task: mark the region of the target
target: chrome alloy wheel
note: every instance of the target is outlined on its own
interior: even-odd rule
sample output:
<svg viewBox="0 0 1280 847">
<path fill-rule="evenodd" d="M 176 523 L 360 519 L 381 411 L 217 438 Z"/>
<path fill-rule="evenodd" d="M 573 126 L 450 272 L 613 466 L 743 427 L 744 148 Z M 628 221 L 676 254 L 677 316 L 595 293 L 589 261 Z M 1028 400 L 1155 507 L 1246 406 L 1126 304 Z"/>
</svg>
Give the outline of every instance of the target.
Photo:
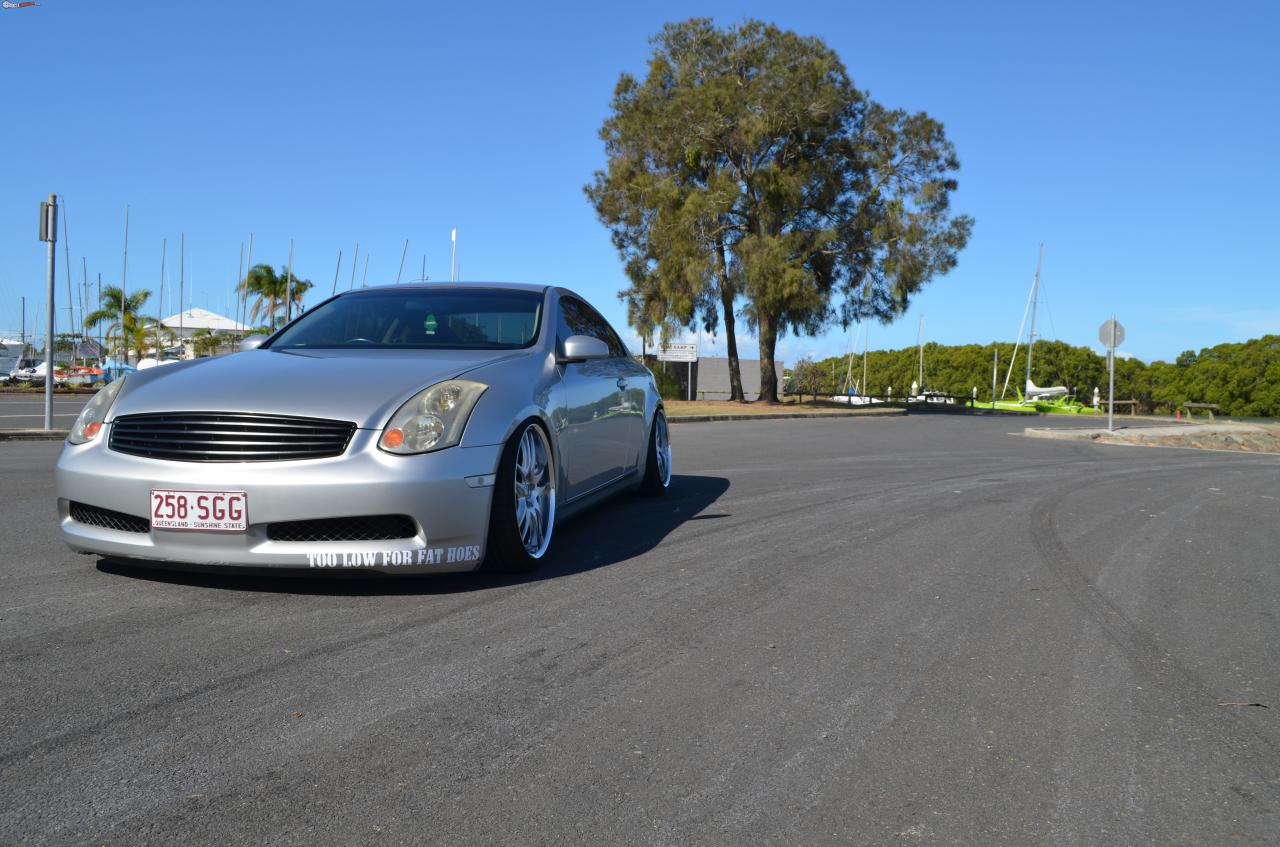
<svg viewBox="0 0 1280 847">
<path fill-rule="evenodd" d="M 541 558 L 549 545 L 554 527 L 555 509 L 555 477 L 552 465 L 550 445 L 544 432 L 538 425 L 530 424 L 526 428 L 518 444 L 514 469 L 514 493 L 517 530 L 526 552 L 534 559 Z"/>
<path fill-rule="evenodd" d="M 668 425 L 664 412 L 659 411 L 655 418 L 654 427 L 655 451 L 660 481 L 663 488 L 667 488 L 671 480 L 672 468 L 672 451 L 669 438 Z"/>
</svg>

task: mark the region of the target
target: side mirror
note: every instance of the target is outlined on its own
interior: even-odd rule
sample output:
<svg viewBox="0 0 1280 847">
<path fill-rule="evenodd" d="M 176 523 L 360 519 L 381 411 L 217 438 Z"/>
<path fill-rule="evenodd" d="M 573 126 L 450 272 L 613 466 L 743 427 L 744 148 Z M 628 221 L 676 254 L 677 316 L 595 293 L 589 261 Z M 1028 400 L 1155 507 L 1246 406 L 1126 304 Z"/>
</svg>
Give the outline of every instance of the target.
<svg viewBox="0 0 1280 847">
<path fill-rule="evenodd" d="M 593 337 L 582 335 L 575 335 L 570 337 L 563 342 L 564 353 L 558 360 L 562 363 L 581 362 L 608 358 L 610 354 L 609 348 L 605 342 Z"/>
<path fill-rule="evenodd" d="M 267 340 L 268 336 L 263 334 L 256 334 L 247 337 L 240 341 L 239 346 L 239 351 L 250 351 L 258 348 Z"/>
</svg>

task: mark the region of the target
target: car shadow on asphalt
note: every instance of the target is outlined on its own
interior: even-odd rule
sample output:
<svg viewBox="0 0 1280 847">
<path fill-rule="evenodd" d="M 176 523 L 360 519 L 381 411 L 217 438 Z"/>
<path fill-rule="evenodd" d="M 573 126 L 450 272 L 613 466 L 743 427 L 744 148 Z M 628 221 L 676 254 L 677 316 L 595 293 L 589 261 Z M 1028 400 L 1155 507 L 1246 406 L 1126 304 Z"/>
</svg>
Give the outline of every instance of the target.
<svg viewBox="0 0 1280 847">
<path fill-rule="evenodd" d="M 410 575 L 358 570 L 317 573 L 303 570 L 283 576 L 276 572 L 239 569 L 197 570 L 177 566 L 145 565 L 100 558 L 96 567 L 102 573 L 154 582 L 224 590 L 310 595 L 433 595 L 475 591 L 532 583 L 570 576 L 623 562 L 654 549 L 672 532 L 687 521 L 729 517 L 723 514 L 701 515 L 729 489 L 730 482 L 721 476 L 674 475 L 667 496 L 652 498 L 622 494 L 570 518 L 558 527 L 549 555 L 533 573 L 513 575 L 492 575 L 483 573 Z"/>
</svg>

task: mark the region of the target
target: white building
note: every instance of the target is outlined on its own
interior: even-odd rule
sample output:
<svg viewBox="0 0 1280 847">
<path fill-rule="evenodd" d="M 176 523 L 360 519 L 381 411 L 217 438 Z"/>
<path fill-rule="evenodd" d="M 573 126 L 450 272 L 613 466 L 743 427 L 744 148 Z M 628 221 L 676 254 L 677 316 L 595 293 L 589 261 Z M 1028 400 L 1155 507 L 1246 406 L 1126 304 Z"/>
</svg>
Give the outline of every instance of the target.
<svg viewBox="0 0 1280 847">
<path fill-rule="evenodd" d="M 206 329 L 215 333 L 225 333 L 239 336 L 249 331 L 249 327 L 234 320 L 202 308 L 194 307 L 163 319 L 159 323 L 178 337 L 182 347 L 182 358 L 193 358 L 193 352 L 191 340 L 198 330 Z"/>
</svg>

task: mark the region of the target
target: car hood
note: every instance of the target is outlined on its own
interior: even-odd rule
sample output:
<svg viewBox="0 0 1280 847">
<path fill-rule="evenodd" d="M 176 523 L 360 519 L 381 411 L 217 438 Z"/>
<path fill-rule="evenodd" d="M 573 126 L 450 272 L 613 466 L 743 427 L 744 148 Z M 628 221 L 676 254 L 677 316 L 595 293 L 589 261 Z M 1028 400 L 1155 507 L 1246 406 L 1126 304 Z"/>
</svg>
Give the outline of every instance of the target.
<svg viewBox="0 0 1280 847">
<path fill-rule="evenodd" d="M 111 409 L 111 418 L 138 413 L 197 411 L 267 413 L 352 421 L 360 428 L 381 428 L 393 412 L 413 394 L 437 382 L 459 376 L 475 368 L 502 360 L 528 355 L 528 351 L 312 350 L 277 351 L 268 349 L 242 352 L 147 369 L 128 376 L 124 387 Z"/>
</svg>

